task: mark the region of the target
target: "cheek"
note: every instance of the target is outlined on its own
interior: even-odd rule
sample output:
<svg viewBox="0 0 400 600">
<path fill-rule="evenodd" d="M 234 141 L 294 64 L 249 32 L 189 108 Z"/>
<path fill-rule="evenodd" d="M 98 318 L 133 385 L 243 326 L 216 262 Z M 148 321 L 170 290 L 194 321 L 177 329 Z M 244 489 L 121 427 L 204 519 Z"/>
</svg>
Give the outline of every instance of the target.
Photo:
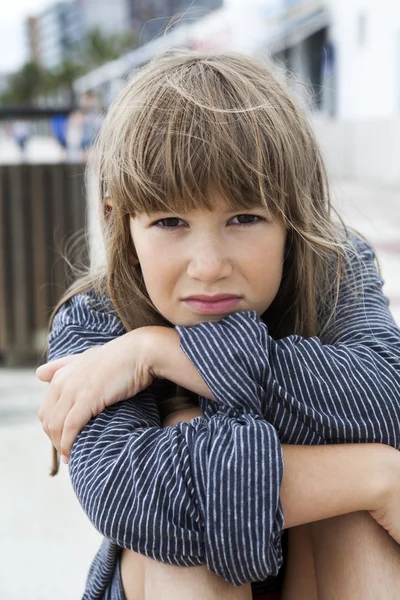
<svg viewBox="0 0 400 600">
<path fill-rule="evenodd" d="M 270 261 L 269 265 L 262 265 L 257 274 L 258 286 L 260 293 L 269 296 L 272 294 L 275 295 L 280 287 L 282 276 L 283 268 L 282 263 L 277 262 L 271 263 Z"/>
<path fill-rule="evenodd" d="M 261 301 L 270 304 L 278 292 L 282 279 L 284 256 L 284 247 L 285 245 L 283 240 L 280 240 L 276 245 L 265 247 L 260 255 L 264 258 L 254 261 L 253 267 L 251 271 L 252 275 L 253 289 L 257 290 L 257 295 Z"/>
<path fill-rule="evenodd" d="M 174 288 L 176 284 L 177 276 L 171 262 L 161 255 L 157 255 L 153 251 L 149 255 L 143 256 L 140 262 L 142 274 L 147 291 L 153 303 L 162 314 L 163 307 L 167 306 L 173 297 Z M 156 255 L 158 260 L 154 259 Z"/>
</svg>

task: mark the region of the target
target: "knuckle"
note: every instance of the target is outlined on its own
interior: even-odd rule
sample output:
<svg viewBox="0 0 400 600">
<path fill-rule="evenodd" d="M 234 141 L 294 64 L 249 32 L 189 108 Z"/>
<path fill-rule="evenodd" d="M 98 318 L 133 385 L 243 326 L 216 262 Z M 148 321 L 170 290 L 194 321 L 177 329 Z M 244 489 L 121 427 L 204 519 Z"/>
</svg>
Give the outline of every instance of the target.
<svg viewBox="0 0 400 600">
<path fill-rule="evenodd" d="M 77 418 L 75 417 L 66 420 L 64 426 L 64 430 L 68 433 L 74 432 L 80 428 L 80 424 Z"/>
<path fill-rule="evenodd" d="M 57 388 L 61 387 L 61 386 L 63 382 L 63 374 L 61 368 L 54 373 L 51 383 L 52 386 Z"/>
<path fill-rule="evenodd" d="M 53 435 L 59 431 L 59 426 L 58 424 L 54 422 L 50 422 L 48 426 L 48 428 L 49 432 Z"/>
</svg>

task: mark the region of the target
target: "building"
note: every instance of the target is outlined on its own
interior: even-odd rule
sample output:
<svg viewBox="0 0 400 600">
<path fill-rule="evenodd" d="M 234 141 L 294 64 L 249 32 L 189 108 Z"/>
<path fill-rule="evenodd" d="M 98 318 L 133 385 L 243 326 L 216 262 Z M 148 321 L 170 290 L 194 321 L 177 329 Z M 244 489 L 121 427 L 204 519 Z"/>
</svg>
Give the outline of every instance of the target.
<svg viewBox="0 0 400 600">
<path fill-rule="evenodd" d="M 210 11 L 221 7 L 223 3 L 222 0 L 128 0 L 132 27 L 136 30 L 140 32 L 139 43 L 141 45 L 153 40 L 158 36 L 163 33 L 170 24 L 180 19 L 193 20 L 205 15 Z"/>
<path fill-rule="evenodd" d="M 84 33 L 97 28 L 106 34 L 116 34 L 125 32 L 131 29 L 131 18 L 128 0 L 74 0 L 79 6 Z"/>
<path fill-rule="evenodd" d="M 38 18 L 38 30 L 40 62 L 45 69 L 56 69 L 61 63 L 66 54 L 68 46 L 68 42 L 65 31 L 66 15 L 69 6 L 64 2 L 60 2 L 49 6 L 42 12 Z"/>
<path fill-rule="evenodd" d="M 43 67 L 51 70 L 57 68 L 62 62 L 68 53 L 69 43 L 66 31 L 67 16 L 69 8 L 69 3 L 65 2 L 60 2 L 48 6 L 37 18 L 37 33 L 38 37 L 40 62 Z"/>
<path fill-rule="evenodd" d="M 379 180 L 386 184 L 400 185 L 400 5 L 397 0 L 322 0 L 250 0 L 245 1 L 226 0 L 223 7 L 194 22 L 184 21 L 164 36 L 159 36 L 118 60 L 103 66 L 77 81 L 77 91 L 97 90 L 103 96 L 106 106 L 129 76 L 163 48 L 184 47 L 202 50 L 241 50 L 278 65 L 280 74 L 286 77 L 295 93 L 311 112 L 330 172 L 339 177 Z M 150 1 L 142 6 L 157 6 Z M 139 10 L 141 0 L 135 6 Z"/>
<path fill-rule="evenodd" d="M 27 42 L 28 48 L 29 60 L 37 62 L 40 62 L 40 47 L 38 25 L 38 18 L 32 16 L 27 18 L 26 23 L 26 30 Z"/>
<path fill-rule="evenodd" d="M 325 154 L 330 172 L 339 177 L 371 179 L 392 185 L 400 185 L 400 6 L 398 0 L 272 0 L 278 5 L 280 18 L 270 43 L 274 56 L 295 73 L 295 77 L 312 88 L 315 126 Z"/>
<path fill-rule="evenodd" d="M 31 57 L 38 57 L 39 62 L 46 68 L 52 70 L 57 68 L 65 58 L 71 58 L 73 54 L 73 48 L 84 40 L 86 34 L 91 30 L 98 29 L 105 35 L 118 34 L 131 30 L 131 17 L 127 0 L 71 0 L 52 4 L 47 8 L 36 18 L 31 18 L 28 22 L 29 39 L 31 51 Z"/>
<path fill-rule="evenodd" d="M 77 80 L 75 84 L 75 91 L 79 95 L 93 90 L 101 98 L 104 106 L 108 106 L 125 83 L 127 78 L 132 76 L 134 72 L 151 59 L 154 54 L 173 47 L 198 49 L 224 47 L 227 43 L 231 45 L 233 40 L 230 26 L 226 19 L 226 11 L 223 7 L 211 11 L 211 7 L 221 4 L 221 0 L 207 0 L 195 3 L 191 2 L 191 9 L 181 19 L 177 19 L 175 26 L 170 28 L 165 34 L 161 35 L 162 30 L 171 22 L 171 15 L 182 13 L 189 3 L 185 0 L 169 2 L 171 13 L 164 12 L 165 18 L 161 17 L 156 29 L 151 30 L 150 41 L 143 43 L 144 29 L 152 23 L 148 19 L 152 13 L 144 9 L 158 10 L 160 2 L 164 11 L 169 0 L 164 1 L 158 0 L 136 0 L 135 5 L 135 12 L 131 12 L 131 19 L 132 27 L 138 29 L 142 19 L 145 24 L 140 33 L 140 47 L 125 54 L 118 59 L 98 67 Z"/>
<path fill-rule="evenodd" d="M 85 30 L 83 4 L 80 0 L 69 0 L 65 16 L 65 34 L 67 41 L 67 46 L 69 54 L 73 53 L 74 46 L 81 43 L 84 37 Z"/>
</svg>

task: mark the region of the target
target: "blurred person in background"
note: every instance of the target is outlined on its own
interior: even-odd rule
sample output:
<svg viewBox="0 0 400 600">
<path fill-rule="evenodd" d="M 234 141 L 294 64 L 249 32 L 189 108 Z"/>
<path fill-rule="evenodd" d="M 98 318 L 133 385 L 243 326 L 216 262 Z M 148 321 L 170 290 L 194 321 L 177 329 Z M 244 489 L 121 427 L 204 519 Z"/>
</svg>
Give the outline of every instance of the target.
<svg viewBox="0 0 400 600">
<path fill-rule="evenodd" d="M 31 126 L 29 122 L 25 120 L 18 120 L 13 123 L 12 130 L 12 134 L 22 153 L 24 153 L 26 149 L 27 142 L 29 141 L 31 134 Z"/>
<path fill-rule="evenodd" d="M 67 149 L 67 132 L 68 116 L 64 114 L 56 114 L 51 119 L 51 126 L 53 135 L 60 145 L 65 152 Z"/>
<path fill-rule="evenodd" d="M 103 119 L 100 105 L 97 97 L 95 94 L 88 92 L 81 98 L 81 107 L 83 116 L 82 123 L 82 136 L 80 146 L 85 157 L 88 158 L 89 153 L 94 144 L 97 137 L 100 131 Z"/>
<path fill-rule="evenodd" d="M 84 116 L 82 110 L 79 108 L 72 111 L 69 115 L 66 128 L 66 138 L 67 154 L 69 162 L 80 162 L 83 160 L 82 143 L 83 136 Z"/>
</svg>

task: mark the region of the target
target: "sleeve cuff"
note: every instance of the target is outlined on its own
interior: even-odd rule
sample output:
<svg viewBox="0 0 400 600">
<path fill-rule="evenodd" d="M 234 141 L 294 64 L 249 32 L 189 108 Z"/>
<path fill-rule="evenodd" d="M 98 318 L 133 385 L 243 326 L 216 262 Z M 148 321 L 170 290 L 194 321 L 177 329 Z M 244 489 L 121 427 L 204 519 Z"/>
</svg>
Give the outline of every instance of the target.
<svg viewBox="0 0 400 600">
<path fill-rule="evenodd" d="M 265 325 L 254 311 L 231 314 L 218 322 L 205 322 L 192 327 L 175 327 L 180 336 L 180 344 L 183 351 L 198 371 L 213 393 L 218 403 L 242 410 L 246 408 L 253 413 L 262 415 L 265 392 L 261 383 L 265 380 L 265 372 L 268 367 L 266 361 L 260 360 L 260 353 L 258 349 L 260 343 L 267 333 L 267 329 Z"/>
</svg>

